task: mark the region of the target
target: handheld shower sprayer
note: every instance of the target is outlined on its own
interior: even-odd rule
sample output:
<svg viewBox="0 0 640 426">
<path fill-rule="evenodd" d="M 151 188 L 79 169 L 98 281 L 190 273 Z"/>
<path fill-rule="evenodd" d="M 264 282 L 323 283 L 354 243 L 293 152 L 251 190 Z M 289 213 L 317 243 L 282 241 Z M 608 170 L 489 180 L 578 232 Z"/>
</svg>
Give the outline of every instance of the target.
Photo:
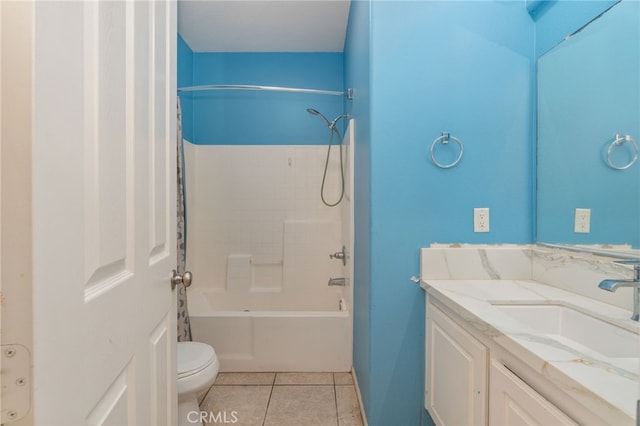
<svg viewBox="0 0 640 426">
<path fill-rule="evenodd" d="M 329 122 L 329 120 L 322 114 L 318 111 L 316 110 L 311 108 L 307 108 L 307 112 L 312 115 L 318 116 L 325 124 L 330 129 L 334 129 L 338 121 L 342 118 L 347 118 L 349 114 L 341 114 L 334 118 L 333 121 Z"/>
<path fill-rule="evenodd" d="M 331 128 L 331 124 L 325 116 L 318 111 L 314 109 L 310 108 L 307 108 L 307 111 L 309 114 L 317 116 L 321 118 L 325 124 L 326 125 Z"/>
<path fill-rule="evenodd" d="M 344 166 L 342 146 L 343 142 L 339 131 L 336 127 L 337 122 L 342 118 L 347 118 L 349 114 L 341 114 L 336 117 L 330 122 L 325 116 L 315 109 L 307 108 L 307 112 L 312 115 L 318 116 L 324 123 L 328 127 L 330 132 L 327 153 L 324 170 L 320 193 L 322 202 L 329 207 L 337 206 L 342 200 L 344 196 L 345 188 Z M 324 196 L 326 179 L 329 161 L 334 134 L 338 135 L 339 144 L 338 148 L 340 153 L 340 186 L 341 186 L 339 198 L 335 203 L 330 203 L 326 201 Z"/>
</svg>

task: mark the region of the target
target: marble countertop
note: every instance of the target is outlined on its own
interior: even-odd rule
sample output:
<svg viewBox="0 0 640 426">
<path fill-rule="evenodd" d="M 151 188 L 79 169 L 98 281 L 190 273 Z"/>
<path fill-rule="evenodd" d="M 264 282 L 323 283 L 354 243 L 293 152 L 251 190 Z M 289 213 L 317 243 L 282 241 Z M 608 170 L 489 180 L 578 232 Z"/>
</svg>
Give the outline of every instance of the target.
<svg viewBox="0 0 640 426">
<path fill-rule="evenodd" d="M 536 304 L 563 305 L 631 331 L 640 334 L 640 323 L 630 320 L 630 311 L 531 280 L 453 280 L 423 279 L 421 286 L 433 297 L 466 320 L 469 325 L 522 361 L 581 404 L 590 408 L 612 424 L 634 423 L 638 396 L 638 375 L 640 364 L 638 357 L 624 358 L 610 358 L 587 348 L 537 332 L 518 322 L 495 306 L 501 304 Z M 640 335 L 639 334 L 637 353 L 640 357 Z"/>
</svg>

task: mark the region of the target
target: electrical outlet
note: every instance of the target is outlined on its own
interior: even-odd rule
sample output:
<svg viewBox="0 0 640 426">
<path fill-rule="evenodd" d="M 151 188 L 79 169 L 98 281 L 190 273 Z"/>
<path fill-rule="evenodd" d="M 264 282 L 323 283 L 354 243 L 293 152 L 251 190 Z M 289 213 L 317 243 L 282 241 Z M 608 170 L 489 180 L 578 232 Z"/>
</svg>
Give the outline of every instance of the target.
<svg viewBox="0 0 640 426">
<path fill-rule="evenodd" d="M 490 228 L 489 223 L 490 225 L 489 216 L 489 208 L 474 208 L 474 232 L 478 233 L 483 232 L 489 232 Z"/>
<path fill-rule="evenodd" d="M 574 233 L 590 233 L 590 214 L 591 210 L 583 208 L 576 208 L 575 212 Z"/>
</svg>

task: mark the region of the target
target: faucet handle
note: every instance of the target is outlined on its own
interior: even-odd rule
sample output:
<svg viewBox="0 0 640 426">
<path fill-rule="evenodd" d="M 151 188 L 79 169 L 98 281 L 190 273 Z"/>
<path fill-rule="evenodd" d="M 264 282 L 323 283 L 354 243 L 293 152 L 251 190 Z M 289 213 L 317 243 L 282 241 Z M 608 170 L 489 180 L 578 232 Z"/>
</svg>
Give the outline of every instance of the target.
<svg viewBox="0 0 640 426">
<path fill-rule="evenodd" d="M 614 260 L 614 263 L 622 265 L 626 265 L 633 266 L 635 271 L 640 271 L 640 259 L 626 259 L 624 260 Z"/>
<path fill-rule="evenodd" d="M 342 251 L 331 254 L 329 256 L 330 259 L 341 259 L 344 266 L 346 266 L 346 263 L 348 255 L 346 251 L 346 247 L 344 244 L 342 247 Z"/>
<path fill-rule="evenodd" d="M 616 260 L 613 262 L 619 264 L 624 265 L 632 265 L 634 269 L 634 281 L 640 281 L 640 259 L 627 259 L 623 260 Z"/>
<path fill-rule="evenodd" d="M 614 260 L 614 263 L 626 265 L 636 265 L 640 266 L 640 258 L 636 259 L 630 259 L 618 260 Z"/>
</svg>

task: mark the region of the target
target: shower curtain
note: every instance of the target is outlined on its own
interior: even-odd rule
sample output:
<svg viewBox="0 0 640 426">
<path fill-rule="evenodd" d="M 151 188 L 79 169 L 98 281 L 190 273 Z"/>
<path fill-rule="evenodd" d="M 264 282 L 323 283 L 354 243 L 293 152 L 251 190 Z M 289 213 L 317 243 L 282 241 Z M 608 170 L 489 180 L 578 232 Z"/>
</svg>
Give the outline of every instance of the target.
<svg viewBox="0 0 640 426">
<path fill-rule="evenodd" d="M 185 272 L 186 260 L 186 246 L 185 185 L 184 170 L 185 166 L 184 157 L 184 147 L 183 143 L 180 99 L 178 96 L 177 101 L 177 272 L 181 275 Z M 177 321 L 178 341 L 192 341 L 187 302 L 187 294 L 185 286 L 182 283 L 177 286 L 178 291 L 177 298 Z"/>
</svg>

